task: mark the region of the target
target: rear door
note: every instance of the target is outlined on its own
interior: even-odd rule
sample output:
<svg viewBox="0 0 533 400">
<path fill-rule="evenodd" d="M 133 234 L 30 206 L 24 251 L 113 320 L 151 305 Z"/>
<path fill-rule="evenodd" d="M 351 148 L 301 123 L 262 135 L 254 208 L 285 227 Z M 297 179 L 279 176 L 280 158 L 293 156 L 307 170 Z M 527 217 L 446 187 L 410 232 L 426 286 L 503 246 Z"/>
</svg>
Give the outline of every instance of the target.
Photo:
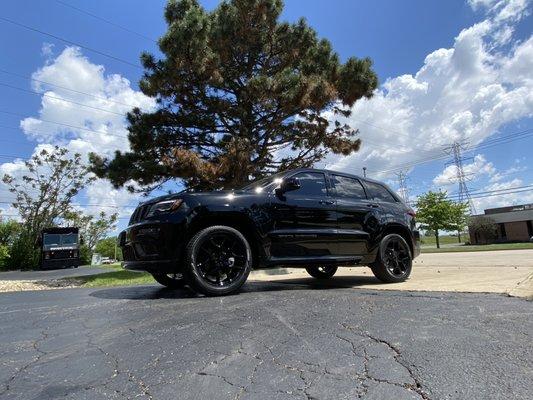
<svg viewBox="0 0 533 400">
<path fill-rule="evenodd" d="M 347 256 L 351 255 L 356 256 L 364 256 L 369 250 L 370 244 L 378 226 L 378 217 L 380 206 L 377 202 L 371 201 L 367 198 L 367 194 L 365 189 L 360 180 L 354 177 L 338 174 L 331 174 L 331 180 L 337 207 L 338 245 L 337 250 L 339 255 Z"/>
</svg>

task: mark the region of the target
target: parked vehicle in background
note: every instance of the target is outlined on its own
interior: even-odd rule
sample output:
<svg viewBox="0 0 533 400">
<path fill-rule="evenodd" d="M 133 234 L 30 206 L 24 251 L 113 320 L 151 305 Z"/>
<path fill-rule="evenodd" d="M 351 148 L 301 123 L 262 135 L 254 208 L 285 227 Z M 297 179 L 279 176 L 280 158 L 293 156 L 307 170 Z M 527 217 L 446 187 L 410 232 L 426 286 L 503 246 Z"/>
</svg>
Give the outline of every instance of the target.
<svg viewBox="0 0 533 400">
<path fill-rule="evenodd" d="M 57 227 L 53 228 L 47 228 L 42 230 L 38 241 L 40 248 L 40 269 L 56 269 L 74 267 L 78 267 L 80 264 L 79 237 L 79 229 L 75 227 L 68 227 L 66 228 Z"/>
<path fill-rule="evenodd" d="M 109 257 L 102 257 L 101 262 L 101 264 L 105 264 L 104 265 L 108 264 L 112 264 L 118 261 L 114 260 L 116 259 L 112 259 Z"/>
<path fill-rule="evenodd" d="M 378 279 L 384 282 L 401 282 L 408 278 L 411 272 L 413 258 L 419 254 L 419 234 L 415 227 L 414 212 L 392 191 L 385 185 L 373 180 L 328 170 L 298 169 L 268 177 L 238 190 L 205 192 L 187 191 L 157 198 L 140 204 L 131 217 L 128 228 L 119 235 L 119 243 L 123 252 L 125 269 L 149 271 L 158 282 L 168 287 L 177 288 L 187 284 L 197 291 L 209 295 L 222 295 L 235 292 L 243 285 L 252 269 L 284 266 L 305 268 L 310 275 L 318 279 L 331 278 L 340 266 L 369 265 Z"/>
</svg>

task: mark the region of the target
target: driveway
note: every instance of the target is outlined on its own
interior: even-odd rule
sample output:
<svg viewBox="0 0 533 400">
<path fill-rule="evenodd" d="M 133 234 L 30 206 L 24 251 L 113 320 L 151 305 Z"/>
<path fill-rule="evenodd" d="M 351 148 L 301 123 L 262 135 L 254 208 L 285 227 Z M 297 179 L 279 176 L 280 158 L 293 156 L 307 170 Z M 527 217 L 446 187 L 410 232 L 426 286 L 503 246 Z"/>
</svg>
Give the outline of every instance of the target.
<svg viewBox="0 0 533 400">
<path fill-rule="evenodd" d="M 6 293 L 0 295 L 0 359 L 0 399 L 132 399 L 397 399 L 530 399 L 533 392 L 533 302 L 491 294 L 425 293 L 344 289 L 333 285 L 309 287 L 303 284 L 272 282 L 250 282 L 239 295 L 222 298 L 197 297 L 186 291 L 171 291 L 155 286 Z"/>
<path fill-rule="evenodd" d="M 86 266 L 82 266 L 77 268 L 70 268 L 51 270 L 21 271 L 16 271 L 0 272 L 0 281 L 4 280 L 7 281 L 39 281 L 52 280 L 70 277 L 94 275 L 102 273 L 109 272 L 110 270 L 104 267 Z"/>
</svg>

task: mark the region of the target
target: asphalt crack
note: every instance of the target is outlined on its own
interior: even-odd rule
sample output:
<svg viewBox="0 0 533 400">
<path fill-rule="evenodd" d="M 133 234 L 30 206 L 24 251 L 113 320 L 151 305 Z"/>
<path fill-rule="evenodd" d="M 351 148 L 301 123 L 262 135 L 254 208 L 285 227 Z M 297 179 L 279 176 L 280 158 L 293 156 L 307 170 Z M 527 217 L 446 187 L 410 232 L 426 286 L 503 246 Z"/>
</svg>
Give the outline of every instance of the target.
<svg viewBox="0 0 533 400">
<path fill-rule="evenodd" d="M 422 384 L 419 379 L 413 371 L 412 368 L 401 360 L 401 351 L 391 343 L 383 339 L 376 337 L 365 331 L 357 330 L 346 324 L 340 324 L 340 325 L 359 336 L 369 339 L 376 343 L 383 344 L 392 352 L 394 360 L 406 370 L 413 381 L 414 384 L 405 383 L 401 384 L 386 379 L 382 379 L 372 376 L 369 370 L 368 365 L 371 358 L 365 349 L 363 349 L 364 355 L 364 379 L 396 386 L 415 392 L 424 400 L 430 400 L 428 393 L 423 389 Z M 353 342 L 348 339 L 335 335 L 340 339 L 350 342 L 352 345 L 353 352 L 357 355 Z M 364 387 L 369 388 L 363 381 L 362 383 Z"/>
</svg>

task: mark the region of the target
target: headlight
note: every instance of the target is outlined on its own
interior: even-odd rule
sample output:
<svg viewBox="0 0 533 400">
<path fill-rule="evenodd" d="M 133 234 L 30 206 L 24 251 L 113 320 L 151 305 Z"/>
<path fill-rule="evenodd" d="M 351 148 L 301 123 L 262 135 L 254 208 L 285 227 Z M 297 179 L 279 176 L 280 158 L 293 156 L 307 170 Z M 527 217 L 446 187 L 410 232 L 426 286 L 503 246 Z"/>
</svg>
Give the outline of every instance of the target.
<svg viewBox="0 0 533 400">
<path fill-rule="evenodd" d="M 175 211 L 182 205 L 183 201 L 182 199 L 176 199 L 172 200 L 167 200 L 156 203 L 151 206 L 146 216 L 147 217 L 151 217 L 156 215 Z"/>
</svg>

